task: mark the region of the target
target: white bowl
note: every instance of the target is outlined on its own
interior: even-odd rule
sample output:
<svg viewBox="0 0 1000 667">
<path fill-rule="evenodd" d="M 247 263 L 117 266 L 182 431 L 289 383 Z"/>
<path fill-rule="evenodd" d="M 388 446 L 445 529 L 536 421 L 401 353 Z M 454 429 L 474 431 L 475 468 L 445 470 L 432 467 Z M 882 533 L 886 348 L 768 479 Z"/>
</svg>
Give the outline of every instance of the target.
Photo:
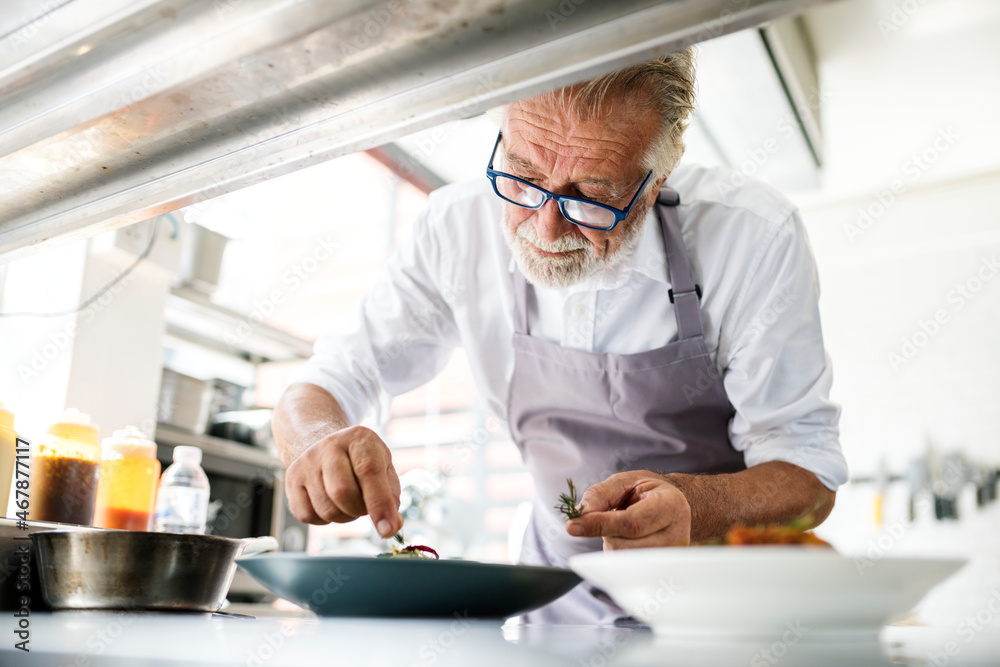
<svg viewBox="0 0 1000 667">
<path fill-rule="evenodd" d="M 853 559 L 824 548 L 791 546 L 704 547 L 640 549 L 588 553 L 572 557 L 568 563 L 582 577 L 608 593 L 625 611 L 651 626 L 660 635 L 689 637 L 694 635 L 731 636 L 787 635 L 796 639 L 813 632 L 876 632 L 883 624 L 907 612 L 933 587 L 960 569 L 965 560 L 899 558 Z"/>
</svg>

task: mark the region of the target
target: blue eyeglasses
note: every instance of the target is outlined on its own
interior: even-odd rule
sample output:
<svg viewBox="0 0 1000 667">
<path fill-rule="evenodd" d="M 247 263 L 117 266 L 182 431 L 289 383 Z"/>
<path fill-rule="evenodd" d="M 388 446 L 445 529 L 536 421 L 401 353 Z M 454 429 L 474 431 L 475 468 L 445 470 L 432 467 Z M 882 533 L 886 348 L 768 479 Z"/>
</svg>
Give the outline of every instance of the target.
<svg viewBox="0 0 1000 667">
<path fill-rule="evenodd" d="M 587 228 L 602 231 L 611 231 L 623 220 L 627 218 L 636 201 L 651 179 L 653 173 L 651 169 L 636 193 L 625 209 L 619 209 L 584 198 L 566 196 L 554 194 L 521 178 L 493 169 L 495 154 L 503 133 L 499 133 L 486 171 L 487 177 L 491 180 L 495 193 L 504 200 L 521 207 L 534 210 L 540 209 L 549 199 L 555 200 L 563 216 L 572 223 Z"/>
</svg>

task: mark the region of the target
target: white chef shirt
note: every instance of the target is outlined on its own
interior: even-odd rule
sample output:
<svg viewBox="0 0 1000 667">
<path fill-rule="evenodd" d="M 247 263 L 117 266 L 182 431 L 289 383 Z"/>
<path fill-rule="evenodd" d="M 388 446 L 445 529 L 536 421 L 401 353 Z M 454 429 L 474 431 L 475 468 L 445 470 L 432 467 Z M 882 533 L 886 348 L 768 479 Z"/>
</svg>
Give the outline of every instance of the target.
<svg viewBox="0 0 1000 667">
<path fill-rule="evenodd" d="M 701 307 L 707 345 L 735 411 L 729 426 L 730 441 L 750 466 L 773 460 L 789 461 L 813 472 L 832 491 L 847 480 L 847 467 L 838 440 L 839 407 L 828 399 L 833 374 L 823 343 L 818 306 L 818 276 L 804 226 L 792 202 L 756 180 L 734 189 L 731 171 L 679 164 L 666 183 L 680 193 L 679 219 L 696 281 L 703 289 Z M 485 177 L 472 182 L 450 185 L 433 192 L 410 237 L 396 249 L 377 284 L 345 331 L 331 331 L 317 339 L 313 355 L 290 380 L 322 386 L 337 399 L 352 424 L 373 411 L 376 420 L 386 417 L 391 398 L 428 382 L 445 366 L 455 347 L 464 346 L 476 384 L 489 410 L 505 421 L 507 397 L 513 370 L 513 259 L 501 231 L 502 204 Z M 630 258 L 594 277 L 564 289 L 535 288 L 537 307 L 529 312 L 530 334 L 561 345 L 589 352 L 627 354 L 662 347 L 678 336 L 661 233 L 654 207 L 644 221 L 641 240 Z"/>
</svg>

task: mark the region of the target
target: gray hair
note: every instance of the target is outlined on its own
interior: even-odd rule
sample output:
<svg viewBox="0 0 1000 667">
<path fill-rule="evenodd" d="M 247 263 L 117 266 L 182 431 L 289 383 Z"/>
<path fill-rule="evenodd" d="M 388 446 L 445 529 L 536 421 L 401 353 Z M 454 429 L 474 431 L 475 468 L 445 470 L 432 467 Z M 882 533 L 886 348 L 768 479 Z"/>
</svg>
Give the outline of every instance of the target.
<svg viewBox="0 0 1000 667">
<path fill-rule="evenodd" d="M 634 109 L 640 113 L 655 109 L 660 117 L 660 126 L 644 156 L 645 167 L 653 171 L 654 180 L 665 177 L 671 173 L 684 153 L 683 135 L 694 107 L 695 87 L 694 54 L 689 47 L 654 60 L 629 67 L 603 75 L 586 82 L 566 87 L 545 94 L 553 97 L 564 107 L 573 109 L 581 120 L 587 121 L 605 117 L 608 113 Z M 496 120 L 503 120 L 498 110 L 492 110 L 490 115 Z"/>
</svg>

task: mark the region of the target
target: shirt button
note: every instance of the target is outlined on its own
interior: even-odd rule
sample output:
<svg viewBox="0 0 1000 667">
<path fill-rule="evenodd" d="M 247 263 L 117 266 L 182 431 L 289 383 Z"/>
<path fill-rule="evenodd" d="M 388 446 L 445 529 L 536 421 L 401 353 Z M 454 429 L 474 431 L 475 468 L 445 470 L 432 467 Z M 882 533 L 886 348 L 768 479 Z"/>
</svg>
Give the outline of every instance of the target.
<svg viewBox="0 0 1000 667">
<path fill-rule="evenodd" d="M 582 304 L 576 304 L 573 309 L 573 313 L 578 316 L 582 316 L 586 314 L 587 310 L 586 306 Z"/>
</svg>

